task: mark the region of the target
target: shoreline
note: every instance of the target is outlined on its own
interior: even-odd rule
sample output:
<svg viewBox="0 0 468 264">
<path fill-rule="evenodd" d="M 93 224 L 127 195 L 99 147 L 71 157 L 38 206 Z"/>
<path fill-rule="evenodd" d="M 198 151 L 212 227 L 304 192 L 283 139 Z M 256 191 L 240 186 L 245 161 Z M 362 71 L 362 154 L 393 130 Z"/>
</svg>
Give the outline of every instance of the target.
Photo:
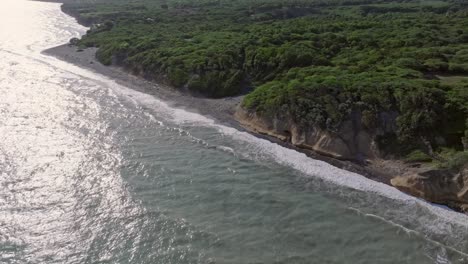
<svg viewBox="0 0 468 264">
<path fill-rule="evenodd" d="M 108 77 L 120 84 L 132 89 L 155 97 L 166 102 L 172 107 L 178 108 L 203 115 L 212 119 L 219 123 L 253 135 L 260 138 L 265 139 L 282 146 L 305 154 L 310 158 L 323 161 L 341 169 L 357 173 L 371 180 L 384 183 L 393 187 L 390 182 L 391 178 L 412 172 L 416 172 L 416 169 L 409 166 L 401 161 L 393 160 L 376 160 L 369 164 L 362 165 L 351 161 L 341 160 L 316 153 L 315 151 L 299 148 L 287 142 L 282 141 L 274 137 L 258 133 L 243 126 L 236 120 L 234 116 L 236 109 L 242 101 L 243 96 L 228 97 L 219 99 L 214 99 L 202 97 L 198 97 L 191 94 L 171 87 L 167 85 L 157 83 L 132 74 L 121 67 L 113 66 L 106 66 L 102 64 L 95 58 L 96 48 L 88 48 L 81 50 L 77 47 L 69 44 L 65 44 L 42 51 L 43 54 L 48 55 Z"/>
<path fill-rule="evenodd" d="M 409 162 L 399 159 L 390 159 L 376 158 L 359 162 L 341 159 L 325 155 L 315 151 L 297 146 L 292 143 L 262 132 L 242 124 L 242 120 L 237 120 L 236 113 L 245 95 L 215 99 L 203 97 L 192 94 L 187 91 L 177 89 L 156 80 L 149 80 L 141 76 L 134 75 L 123 67 L 113 65 L 107 66 L 100 63 L 95 56 L 97 48 L 80 49 L 67 43 L 62 45 L 42 51 L 43 54 L 55 57 L 61 60 L 92 71 L 105 76 L 126 87 L 155 97 L 163 101 L 172 107 L 182 109 L 209 117 L 219 124 L 234 128 L 238 130 L 269 141 L 304 154 L 310 158 L 325 162 L 337 168 L 358 174 L 370 180 L 388 185 L 398 191 L 431 203 L 449 207 L 458 212 L 468 214 L 468 203 L 459 196 L 464 196 L 466 187 L 468 183 L 468 164 L 459 173 L 452 171 L 446 171 L 435 168 L 428 164 L 417 162 Z M 75 18 L 78 23 L 86 26 L 84 22 L 79 20 L 79 15 L 67 12 L 62 6 L 61 11 Z M 431 177 L 432 173 L 443 177 Z M 458 180 L 467 178 L 464 183 Z M 51 0 L 58 2 L 64 2 L 64 0 Z M 433 188 L 438 189 L 434 194 Z"/>
<path fill-rule="evenodd" d="M 61 60 L 105 76 L 112 79 L 118 83 L 137 91 L 154 96 L 166 102 L 171 106 L 200 114 L 215 120 L 221 124 L 233 127 L 240 130 L 244 130 L 235 120 L 230 118 L 234 114 L 236 107 L 241 101 L 243 96 L 228 97 L 220 99 L 214 99 L 195 96 L 186 92 L 170 87 L 170 86 L 154 82 L 132 74 L 117 66 L 106 66 L 102 64 L 95 58 L 96 48 L 88 48 L 80 51 L 76 46 L 72 46 L 68 44 L 64 44 L 59 46 L 47 49 L 40 53 L 57 58 Z"/>
<path fill-rule="evenodd" d="M 252 135 L 280 145 L 287 148 L 295 150 L 306 155 L 310 158 L 322 161 L 338 168 L 359 174 L 369 179 L 386 184 L 396 189 L 391 183 L 392 179 L 398 176 L 403 176 L 418 173 L 427 168 L 421 168 L 412 164 L 407 164 L 401 160 L 375 159 L 371 163 L 363 164 L 359 164 L 354 161 L 347 161 L 323 155 L 311 150 L 298 147 L 289 142 L 283 141 L 276 137 L 260 133 L 242 125 L 235 118 L 236 107 L 242 102 L 244 95 L 214 99 L 200 97 L 196 97 L 186 92 L 179 90 L 167 85 L 151 81 L 139 76 L 132 74 L 121 67 L 112 65 L 106 66 L 102 64 L 97 60 L 95 54 L 98 48 L 88 48 L 78 51 L 78 47 L 66 43 L 56 47 L 50 48 L 43 51 L 41 53 L 52 56 L 77 66 L 82 67 L 106 76 L 127 87 L 156 97 L 164 101 L 173 107 L 180 108 L 192 112 L 198 113 L 213 119 L 220 124 L 232 127 L 240 131 L 246 132 Z M 62 4 L 60 9 L 64 13 L 74 18 L 76 22 L 86 27 L 90 26 L 79 19 L 79 15 L 73 14 L 65 11 Z M 61 3 L 63 4 L 71 0 L 32 0 L 39 1 Z"/>
</svg>

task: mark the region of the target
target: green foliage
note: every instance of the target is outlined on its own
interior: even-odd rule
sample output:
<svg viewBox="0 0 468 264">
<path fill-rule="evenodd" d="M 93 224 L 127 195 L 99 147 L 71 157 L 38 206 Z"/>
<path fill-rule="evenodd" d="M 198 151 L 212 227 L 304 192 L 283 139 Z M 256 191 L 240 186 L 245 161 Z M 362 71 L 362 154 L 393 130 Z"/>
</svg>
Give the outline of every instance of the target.
<svg viewBox="0 0 468 264">
<path fill-rule="evenodd" d="M 436 128 L 442 128 L 445 117 L 444 107 L 445 101 L 443 90 L 435 88 L 419 87 L 410 91 L 400 91 L 397 94 L 397 99 L 400 105 L 400 115 L 397 120 L 399 127 L 399 134 L 403 139 L 407 139 L 409 140 L 423 136 L 433 136 Z"/>
<path fill-rule="evenodd" d="M 415 150 L 413 151 L 407 155 L 406 154 L 405 161 L 408 162 L 431 162 L 432 160 L 432 158 L 430 157 L 425 153 L 420 150 Z"/>
<path fill-rule="evenodd" d="M 169 68 L 168 71 L 168 77 L 171 84 L 177 87 L 179 87 L 185 84 L 188 80 L 188 74 L 181 69 L 179 68 Z"/>
<path fill-rule="evenodd" d="M 444 168 L 456 170 L 458 170 L 468 165 L 468 151 L 464 151 L 460 152 L 454 152 L 448 157 L 447 161 L 441 164 L 439 164 L 439 167 Z"/>
<path fill-rule="evenodd" d="M 398 112 L 396 136 L 399 144 L 415 144 L 423 137 L 435 144 L 438 137 L 448 138 L 447 144 L 460 144 L 461 139 L 468 130 L 467 118 L 468 112 L 468 82 L 463 81 L 468 72 L 468 4 L 460 0 L 421 1 L 415 0 L 263 0 L 256 1 L 244 0 L 136 0 L 131 2 L 122 0 L 79 0 L 67 4 L 62 8 L 78 16 L 79 20 L 96 24 L 78 44 L 99 47 L 97 58 L 105 64 L 117 63 L 146 76 L 162 77 L 175 86 L 211 97 L 220 97 L 241 94 L 247 85 L 256 87 L 243 101 L 243 107 L 267 115 L 287 115 L 303 126 L 315 124 L 334 131 L 352 115 L 358 115 L 363 126 L 371 131 L 379 128 L 382 113 Z"/>
</svg>

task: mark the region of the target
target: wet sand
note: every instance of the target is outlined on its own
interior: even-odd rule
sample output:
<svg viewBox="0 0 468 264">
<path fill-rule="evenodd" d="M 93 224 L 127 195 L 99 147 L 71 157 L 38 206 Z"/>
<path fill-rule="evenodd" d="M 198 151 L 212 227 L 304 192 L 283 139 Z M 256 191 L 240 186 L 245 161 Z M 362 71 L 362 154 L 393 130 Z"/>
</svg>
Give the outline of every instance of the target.
<svg viewBox="0 0 468 264">
<path fill-rule="evenodd" d="M 232 118 L 236 108 L 240 103 L 243 96 L 229 97 L 217 99 L 198 97 L 191 94 L 166 85 L 146 80 L 141 77 L 130 74 L 120 67 L 103 65 L 95 58 L 96 48 L 89 48 L 81 50 L 76 47 L 66 44 L 43 51 L 43 54 L 50 55 L 78 66 L 89 69 L 97 73 L 108 77 L 125 86 L 144 93 L 152 95 L 166 102 L 171 106 L 184 109 L 193 112 L 198 113 L 216 120 L 220 124 L 232 126 L 238 129 L 242 129 L 238 123 Z"/>
<path fill-rule="evenodd" d="M 285 147 L 291 148 L 303 153 L 314 159 L 321 160 L 340 168 L 360 174 L 370 179 L 389 184 L 391 178 L 416 170 L 418 168 L 412 168 L 403 162 L 396 160 L 376 160 L 369 164 L 359 164 L 349 161 L 345 161 L 339 160 L 318 154 L 312 151 L 298 148 L 286 142 L 281 141 L 275 138 L 248 131 L 237 122 L 234 117 L 234 113 L 242 100 L 243 96 L 230 97 L 219 99 L 214 99 L 195 96 L 187 92 L 162 84 L 147 80 L 139 76 L 132 75 L 123 68 L 114 66 L 106 66 L 102 64 L 95 58 L 96 48 L 89 48 L 82 50 L 68 44 L 66 44 L 43 51 L 44 54 L 56 57 L 60 59 L 73 64 L 90 70 L 113 79 L 118 83 L 132 89 L 151 95 L 168 103 L 170 106 L 201 114 L 215 120 L 217 123 L 235 128 L 241 131 L 248 132 L 258 137 L 266 139 L 279 144 Z"/>
</svg>

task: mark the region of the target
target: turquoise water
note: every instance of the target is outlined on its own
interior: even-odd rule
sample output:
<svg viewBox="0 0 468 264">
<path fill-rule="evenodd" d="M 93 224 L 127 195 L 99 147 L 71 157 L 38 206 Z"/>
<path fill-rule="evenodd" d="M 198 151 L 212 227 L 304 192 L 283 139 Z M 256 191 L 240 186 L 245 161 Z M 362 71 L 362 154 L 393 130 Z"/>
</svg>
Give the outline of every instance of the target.
<svg viewBox="0 0 468 264">
<path fill-rule="evenodd" d="M 247 134 L 219 125 L 204 117 L 173 108 L 155 98 L 133 91 L 99 75 L 40 54 L 40 50 L 62 43 L 86 30 L 60 12 L 57 4 L 7 0 L 0 4 L 0 137 L 0 263 L 468 263 L 467 217 L 405 195 L 392 188 L 308 158 L 301 154 Z"/>
</svg>

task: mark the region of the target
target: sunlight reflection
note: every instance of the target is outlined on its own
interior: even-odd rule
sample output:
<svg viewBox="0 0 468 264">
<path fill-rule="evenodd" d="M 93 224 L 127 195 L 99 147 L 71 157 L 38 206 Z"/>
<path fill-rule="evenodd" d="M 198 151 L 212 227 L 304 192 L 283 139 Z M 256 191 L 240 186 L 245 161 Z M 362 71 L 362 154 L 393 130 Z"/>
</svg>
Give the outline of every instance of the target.
<svg viewBox="0 0 468 264">
<path fill-rule="evenodd" d="M 0 187 L 0 243 L 2 247 L 0 262 L 6 261 L 16 255 L 23 255 L 22 259 L 28 259 L 34 263 L 71 258 L 82 258 L 75 252 L 85 252 L 100 235 L 108 222 L 112 220 L 139 214 L 139 208 L 134 206 L 125 189 L 119 172 L 120 154 L 113 146 L 112 134 L 107 131 L 107 126 L 101 119 L 102 106 L 92 98 L 77 94 L 62 87 L 80 87 L 90 93 L 102 93 L 99 86 L 89 81 L 84 81 L 68 73 L 31 58 L 36 56 L 45 48 L 67 42 L 69 38 L 83 33 L 85 28 L 73 23 L 72 19 L 59 11 L 59 4 L 11 0 L 2 0 L 0 12 L 0 78 L 1 82 L 0 97 Z M 8 253 L 4 245 L 10 245 L 12 252 Z"/>
</svg>

